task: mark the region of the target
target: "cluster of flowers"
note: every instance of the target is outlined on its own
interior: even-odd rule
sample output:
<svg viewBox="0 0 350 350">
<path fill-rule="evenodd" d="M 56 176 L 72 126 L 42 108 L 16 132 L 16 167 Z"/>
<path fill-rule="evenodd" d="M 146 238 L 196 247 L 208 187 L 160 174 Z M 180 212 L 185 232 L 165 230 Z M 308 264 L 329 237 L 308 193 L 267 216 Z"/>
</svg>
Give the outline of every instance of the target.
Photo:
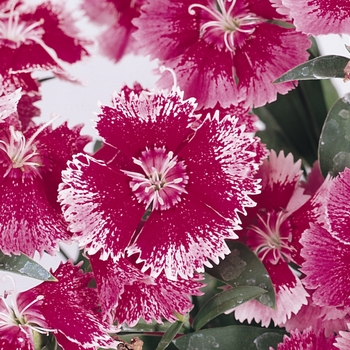
<svg viewBox="0 0 350 350">
<path fill-rule="evenodd" d="M 101 50 L 116 62 L 128 52 L 150 55 L 172 71 L 163 73 L 158 86 L 168 90 L 148 91 L 137 84 L 114 94 L 112 106 L 102 106 L 95 123 L 104 146 L 92 155 L 83 151 L 90 137 L 80 135 L 81 125 L 71 128 L 65 123 L 53 130 L 53 118 L 46 123 L 37 125 L 32 118 L 40 113 L 33 104 L 40 99 L 40 84 L 31 74 L 38 70 L 50 71 L 60 79 L 75 81 L 63 66 L 87 57 L 89 41 L 80 38 L 73 19 L 60 5 L 47 2 L 34 8 L 19 0 L 0 0 L 0 167 L 3 176 L 0 182 L 0 250 L 7 255 L 23 253 L 33 258 L 35 252 L 55 254 L 61 242 L 76 241 L 89 259 L 93 272 L 85 274 L 70 262 L 64 263 L 53 273 L 58 282 L 47 282 L 12 297 L 12 306 L 8 306 L 9 295 L 0 299 L 0 349 L 35 349 L 35 334 L 52 332 L 63 349 L 85 349 L 112 348 L 118 345 L 108 333 L 115 331 L 112 324 L 135 326 L 141 317 L 146 321 L 176 320 L 175 313 L 185 314 L 193 308 L 189 296 L 201 294 L 201 272 L 230 253 L 226 240 L 238 239 L 252 249 L 266 266 L 276 291 L 276 310 L 253 300 L 235 308 L 236 319 L 261 322 L 262 326 L 269 326 L 270 320 L 292 332 L 277 349 L 291 349 L 294 344 L 315 344 L 315 349 L 350 348 L 350 335 L 347 331 L 349 308 L 349 223 L 350 170 L 345 170 L 339 177 L 323 179 L 316 165 L 305 183 L 301 182 L 301 160 L 295 163 L 292 156 L 267 150 L 255 136 L 257 117 L 249 113 L 250 109 L 273 101 L 293 88 L 293 83 L 271 84 L 286 71 L 308 59 L 309 35 L 350 32 L 350 5 L 347 0 L 331 3 L 325 0 L 181 0 L 177 1 L 143 0 L 85 0 L 82 7 L 93 22 L 108 24 L 108 29 L 100 38 Z M 297 276 L 289 267 L 301 266 L 302 275 Z M 88 287 L 94 277 L 97 289 Z"/>
</svg>

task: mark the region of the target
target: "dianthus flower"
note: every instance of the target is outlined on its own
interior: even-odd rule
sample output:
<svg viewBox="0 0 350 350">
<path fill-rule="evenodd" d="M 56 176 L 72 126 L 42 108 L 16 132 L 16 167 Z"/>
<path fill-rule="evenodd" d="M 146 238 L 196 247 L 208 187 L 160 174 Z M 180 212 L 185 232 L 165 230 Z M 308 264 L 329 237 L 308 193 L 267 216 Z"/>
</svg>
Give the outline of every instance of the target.
<svg viewBox="0 0 350 350">
<path fill-rule="evenodd" d="M 217 115 L 207 115 L 201 123 L 194 115 L 196 105 L 194 99 L 185 100 L 177 87 L 168 94 L 126 91 L 114 95 L 113 107 L 103 106 L 96 127 L 106 145 L 92 157 L 81 154 L 76 155 L 63 175 L 59 198 L 70 229 L 81 246 L 91 255 L 101 250 L 101 259 L 111 258 L 115 261 L 126 255 L 138 254 L 137 263 L 143 263 L 141 273 L 150 269 L 150 276 L 157 277 L 163 270 L 168 279 L 192 277 L 195 270 L 202 272 L 204 264 L 210 266 L 209 259 L 216 263 L 230 252 L 224 239 L 237 237 L 232 230 L 239 227 L 238 212 L 245 212 L 245 208 L 254 205 L 249 195 L 259 192 L 259 180 L 254 178 L 254 174 L 265 153 L 258 139 L 244 129 L 243 125 L 238 126 L 236 117 L 227 116 L 220 120 Z"/>
<path fill-rule="evenodd" d="M 24 130 L 15 112 L 19 97 L 17 92 L 8 96 L 0 97 L 0 201 L 1 205 L 0 218 L 0 250 L 6 254 L 17 254 L 24 253 L 32 257 L 37 250 L 42 255 L 44 251 L 52 254 L 57 248 L 57 241 L 70 239 L 60 206 L 57 202 L 57 192 L 58 186 L 61 181 L 61 172 L 66 166 L 66 162 L 71 158 L 73 153 L 82 152 L 90 137 L 80 136 L 81 125 L 69 129 L 66 122 L 53 130 L 52 125 L 53 119 L 44 124 L 31 126 Z"/>
<path fill-rule="evenodd" d="M 316 332 L 310 327 L 301 333 L 297 330 L 291 332 L 290 336 L 284 336 L 283 343 L 278 344 L 277 350 L 337 350 L 337 348 L 333 345 L 335 340 L 334 334 L 330 336 L 331 337 L 326 338 L 323 332 Z M 274 350 L 271 346 L 269 350 Z"/>
<path fill-rule="evenodd" d="M 96 290 L 87 286 L 93 277 L 91 273 L 83 274 L 79 267 L 68 262 L 59 266 L 54 274 L 57 281 L 53 282 L 46 281 L 35 287 L 15 295 L 0 298 L 0 349 L 15 350 L 34 350 L 34 343 L 35 333 L 44 334 L 53 333 L 59 345 L 65 350 L 82 350 L 87 349 L 94 350 L 98 348 L 110 348 L 114 341 L 107 333 L 112 330 L 109 325 L 101 320 L 101 316 L 97 311 L 98 298 Z M 6 299 L 10 298 L 12 302 L 8 304 Z"/>
<path fill-rule="evenodd" d="M 138 29 L 134 35 L 137 39 L 140 47 L 140 52 L 160 60 L 161 64 L 176 71 L 180 86 L 184 87 L 185 97 L 196 97 L 199 107 L 214 107 L 217 102 L 223 107 L 243 101 L 247 107 L 261 106 L 276 99 L 278 93 L 285 94 L 294 87 L 293 82 L 273 85 L 273 81 L 286 71 L 307 60 L 310 43 L 305 35 L 281 24 L 286 18 L 273 8 L 269 0 L 197 0 L 166 1 L 155 0 L 141 5 L 141 16 L 132 21 Z M 163 76 L 160 85 L 170 87 L 171 79 Z"/>
<path fill-rule="evenodd" d="M 301 240 L 303 247 L 301 251 L 301 255 L 305 260 L 301 270 L 305 275 L 303 282 L 307 288 L 314 290 L 312 297 L 315 304 L 321 306 L 329 306 L 342 307 L 345 309 L 350 309 L 350 284 L 349 280 L 350 258 L 350 251 L 349 247 L 350 237 L 349 231 L 350 213 L 349 201 L 350 187 L 350 169 L 346 169 L 331 181 L 328 188 L 328 195 L 325 199 L 326 204 L 324 214 L 324 221 L 326 224 L 322 226 L 316 223 L 303 233 Z"/>
<path fill-rule="evenodd" d="M 10 0 L 0 2 L 0 76 L 7 76 L 8 74 L 27 73 L 39 69 L 51 71 L 55 74 L 61 77 L 72 79 L 62 66 L 62 62 L 73 63 L 88 55 L 84 47 L 88 41 L 77 38 L 77 30 L 73 24 L 74 22 L 69 13 L 66 12 L 62 5 L 46 2 L 36 7 L 28 7 L 22 1 L 16 0 Z"/>
<path fill-rule="evenodd" d="M 350 34 L 350 19 L 349 15 L 350 11 L 350 4 L 348 0 L 328 1 L 330 0 L 313 0 L 309 1 L 301 0 L 270 0 L 277 7 L 277 11 L 284 14 L 288 14 L 296 27 L 296 29 L 310 35 L 335 34 Z"/>
<path fill-rule="evenodd" d="M 159 323 L 163 323 L 163 319 L 173 322 L 177 320 L 175 313 L 183 315 L 187 314 L 193 307 L 189 297 L 192 295 L 203 295 L 198 289 L 205 286 L 199 282 L 200 276 L 190 279 L 183 279 L 179 278 L 175 281 L 167 279 L 163 271 L 158 277 L 154 278 L 146 273 L 141 272 L 142 264 L 137 264 L 130 258 L 120 258 L 116 263 L 110 257 L 106 260 L 101 260 L 99 253 L 89 257 L 94 272 L 99 293 L 101 307 L 105 318 L 117 321 L 119 325 L 125 323 L 132 327 L 136 325 L 141 317 L 148 323 L 154 320 Z"/>
<path fill-rule="evenodd" d="M 264 305 L 254 299 L 235 308 L 235 317 L 241 321 L 247 319 L 249 323 L 254 319 L 258 322 L 262 322 L 262 326 L 268 326 L 272 319 L 276 325 L 284 323 L 291 317 L 292 313 L 297 313 L 303 305 L 307 304 L 307 293 L 300 280 L 292 270 L 290 264 L 301 266 L 302 260 L 299 254 L 301 247 L 299 240 L 302 233 L 308 227 L 310 222 L 318 222 L 325 189 L 321 186 L 313 195 L 304 193 L 316 191 L 309 185 L 304 185 L 305 189 L 300 187 L 300 179 L 302 172 L 300 168 L 301 161 L 294 163 L 292 155 L 285 156 L 281 151 L 278 156 L 275 151 L 271 151 L 269 159 L 264 161 L 256 176 L 263 179 L 261 193 L 253 198 L 258 204 L 253 208 L 248 208 L 246 217 L 241 216 L 243 229 L 241 232 L 237 231 L 241 240 L 257 254 L 268 271 L 275 289 L 276 297 L 276 310 Z M 316 177 L 316 173 L 312 171 L 312 178 Z"/>
<path fill-rule="evenodd" d="M 137 44 L 135 39 L 132 35 L 136 29 L 132 22 L 132 20 L 140 15 L 140 5 L 146 1 L 144 0 L 85 0 L 82 5 L 82 7 L 93 22 L 95 22 L 100 25 L 106 25 L 109 27 L 98 37 L 98 42 L 102 53 L 117 63 L 126 53 L 137 53 Z"/>
</svg>

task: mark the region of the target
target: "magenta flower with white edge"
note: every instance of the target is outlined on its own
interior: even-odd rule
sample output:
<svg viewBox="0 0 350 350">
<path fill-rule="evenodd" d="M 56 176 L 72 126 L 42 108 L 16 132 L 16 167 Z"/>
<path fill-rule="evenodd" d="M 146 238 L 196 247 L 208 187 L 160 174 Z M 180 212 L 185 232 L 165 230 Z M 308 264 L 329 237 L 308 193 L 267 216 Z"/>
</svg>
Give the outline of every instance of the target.
<svg viewBox="0 0 350 350">
<path fill-rule="evenodd" d="M 349 15 L 350 11 L 350 4 L 348 0 L 339 0 L 335 1 L 323 0 L 311 0 L 307 1 L 303 0 L 271 0 L 272 3 L 275 3 L 278 12 L 288 14 L 297 30 L 305 33 L 309 35 L 336 34 L 350 34 L 350 19 Z"/>
<path fill-rule="evenodd" d="M 279 343 L 276 350 L 337 350 L 334 344 L 335 340 L 334 333 L 330 337 L 326 337 L 322 331 L 316 332 L 310 327 L 301 333 L 297 330 L 291 331 L 290 336 L 284 335 L 283 343 Z M 270 350 L 274 350 L 274 348 L 270 347 Z"/>
<path fill-rule="evenodd" d="M 19 121 L 12 113 L 0 125 L 0 201 L 1 205 L 0 216 L 0 250 L 6 254 L 18 254 L 23 253 L 33 257 L 36 250 L 41 256 L 45 251 L 51 254 L 58 248 L 58 241 L 69 240 L 71 235 L 67 230 L 67 224 L 64 220 L 60 207 L 57 201 L 57 194 L 58 186 L 61 181 L 61 172 L 66 166 L 67 161 L 71 158 L 73 153 L 82 152 L 86 144 L 90 141 L 90 137 L 80 135 L 81 125 L 69 129 L 66 122 L 53 130 L 51 126 L 53 119 L 44 124 L 32 126 L 23 132 Z M 5 115 L 12 111 L 11 106 L 5 103 Z M 14 108 L 17 101 L 17 96 L 11 100 Z"/>
<path fill-rule="evenodd" d="M 348 323 L 348 329 L 345 331 L 340 331 L 338 336 L 336 338 L 336 343 L 334 343 L 334 345 L 336 348 L 337 349 L 344 350 L 348 350 L 350 347 L 350 323 Z"/>
<path fill-rule="evenodd" d="M 81 350 L 86 349 L 95 350 L 99 348 L 109 348 L 115 344 L 108 332 L 115 331 L 115 329 L 102 320 L 101 314 L 97 312 L 98 306 L 98 296 L 96 290 L 87 286 L 93 277 L 92 273 L 83 274 L 78 265 L 74 266 L 70 261 L 59 266 L 53 274 L 57 280 L 53 282 L 46 281 L 37 286 L 15 295 L 0 298 L 0 349 L 21 349 L 34 350 L 34 341 L 35 333 L 46 334 L 52 333 L 56 338 L 59 345 L 65 350 Z M 6 302 L 11 297 L 11 304 Z"/>
<path fill-rule="evenodd" d="M 293 67 L 306 61 L 309 55 L 306 50 L 310 47 L 311 43 L 305 35 L 277 23 L 287 20 L 285 16 L 280 15 L 268 0 L 197 0 L 166 1 L 155 0 L 141 6 L 141 16 L 132 21 L 138 29 L 134 35 L 137 39 L 140 47 L 139 52 L 160 60 L 161 64 L 175 70 L 180 86 L 184 87 L 185 97 L 196 97 L 199 108 L 213 108 L 218 101 L 223 108 L 243 101 L 247 107 L 257 107 L 276 100 L 277 93 L 285 94 L 294 87 L 293 83 L 272 84 L 278 77 Z M 170 87 L 172 83 L 171 76 L 162 76 L 160 83 L 161 87 Z"/>
<path fill-rule="evenodd" d="M 191 279 L 183 279 L 179 278 L 175 281 L 167 279 L 163 272 L 158 277 L 154 278 L 146 273 L 141 272 L 142 264 L 138 264 L 130 258 L 120 258 L 116 263 L 110 258 L 101 261 L 99 253 L 89 257 L 94 273 L 99 293 L 101 307 L 105 318 L 117 321 L 119 325 L 126 323 L 130 327 L 135 326 L 142 317 L 148 324 L 154 320 L 159 323 L 163 323 L 164 318 L 172 323 L 177 320 L 175 313 L 182 315 L 186 314 L 192 309 L 193 305 L 189 296 L 194 295 L 198 296 L 204 294 L 198 290 L 205 286 L 200 281 L 202 276 L 195 276 Z"/>
<path fill-rule="evenodd" d="M 87 40 L 79 39 L 77 30 L 74 25 L 74 21 L 71 15 L 66 11 L 62 5 L 49 2 L 45 2 L 36 7 L 27 6 L 24 2 L 17 0 L 11 0 L 0 2 L 0 76 L 6 76 L 9 74 L 13 74 L 29 72 L 39 69 L 51 71 L 58 76 L 68 79 L 73 79 L 65 70 L 62 65 L 62 62 L 73 63 L 81 59 L 88 54 L 84 46 L 89 43 Z"/>
<path fill-rule="evenodd" d="M 238 212 L 244 213 L 246 207 L 255 205 L 250 195 L 259 193 L 259 180 L 253 177 L 266 151 L 252 133 L 246 132 L 244 126 L 236 126 L 237 118 L 228 116 L 219 121 L 218 116 L 207 115 L 195 131 L 192 127 L 198 119 L 194 114 L 196 106 L 195 99 L 183 100 L 183 95 L 177 87 L 168 94 L 143 92 L 139 93 L 124 91 L 114 96 L 113 107 L 102 106 L 96 128 L 106 144 L 94 157 L 77 154 L 63 175 L 63 183 L 60 188 L 59 200 L 62 205 L 65 217 L 76 240 L 91 255 L 101 250 L 101 258 L 105 260 L 110 256 L 115 262 L 124 255 L 139 254 L 137 263 L 143 262 L 142 273 L 150 269 L 149 275 L 155 278 L 163 272 L 170 279 L 193 277 L 194 271 L 204 272 L 204 265 L 211 266 L 208 259 L 217 264 L 229 251 L 224 239 L 236 239 L 234 228 L 239 228 Z M 150 216 L 141 221 L 146 211 L 151 211 Z"/>
<path fill-rule="evenodd" d="M 253 250 L 262 261 L 268 272 L 275 289 L 276 297 L 276 308 L 273 309 L 254 300 L 249 301 L 234 309 L 235 317 L 241 321 L 248 320 L 249 323 L 254 319 L 266 327 L 270 324 L 271 320 L 277 325 L 284 323 L 291 317 L 292 313 L 297 313 L 303 305 L 307 303 L 308 294 L 300 280 L 290 268 L 288 263 L 301 261 L 297 257 L 299 249 L 300 226 L 308 225 L 311 209 L 304 209 L 304 205 L 311 197 L 303 193 L 303 189 L 298 186 L 302 172 L 300 168 L 301 160 L 295 163 L 291 154 L 286 157 L 282 151 L 277 155 L 272 149 L 268 159 L 264 161 L 256 175 L 257 178 L 262 178 L 262 192 L 253 198 L 258 203 L 255 207 L 247 209 L 247 216 L 241 216 L 243 231 L 237 231 L 241 241 Z M 294 216 L 301 217 L 300 222 L 294 222 Z"/>
</svg>

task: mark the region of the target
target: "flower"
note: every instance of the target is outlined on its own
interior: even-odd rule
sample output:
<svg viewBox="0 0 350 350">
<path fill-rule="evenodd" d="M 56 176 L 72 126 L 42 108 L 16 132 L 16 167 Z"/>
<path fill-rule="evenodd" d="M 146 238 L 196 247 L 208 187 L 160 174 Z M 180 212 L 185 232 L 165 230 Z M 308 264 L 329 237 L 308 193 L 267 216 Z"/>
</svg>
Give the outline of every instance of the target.
<svg viewBox="0 0 350 350">
<path fill-rule="evenodd" d="M 155 0 L 141 6 L 141 16 L 132 21 L 138 29 L 134 35 L 138 40 L 140 52 L 160 60 L 161 64 L 176 71 L 180 86 L 184 88 L 185 98 L 195 96 L 200 108 L 214 107 L 218 101 L 223 108 L 242 102 L 248 107 L 258 107 L 275 100 L 278 93 L 285 94 L 294 87 L 293 82 L 273 85 L 272 82 L 289 69 L 307 60 L 310 43 L 306 36 L 282 24 L 286 17 L 278 14 L 269 1 L 223 0 L 186 0 L 165 2 Z M 169 87 L 172 81 L 163 75 L 159 85 Z"/>
<path fill-rule="evenodd" d="M 300 168 L 301 160 L 295 163 L 291 154 L 285 156 L 282 150 L 278 155 L 272 149 L 268 159 L 263 162 L 256 176 L 263 179 L 261 193 L 253 198 L 258 203 L 255 207 L 247 209 L 246 217 L 241 216 L 243 229 L 239 234 L 241 241 L 254 251 L 264 264 L 270 276 L 275 289 L 276 297 L 276 309 L 263 305 L 254 299 L 235 308 L 235 317 L 241 321 L 247 319 L 249 323 L 254 319 L 267 327 L 272 319 L 276 325 L 284 323 L 291 317 L 292 313 L 297 313 L 303 305 L 307 304 L 307 292 L 299 279 L 289 266 L 291 262 L 297 265 L 302 264 L 299 256 L 300 246 L 299 239 L 303 230 L 308 227 L 310 219 L 316 221 L 319 203 L 312 197 L 305 194 L 299 183 L 302 172 Z M 314 196 L 318 198 L 318 192 Z"/>
<path fill-rule="evenodd" d="M 86 144 L 90 141 L 90 137 L 80 136 L 81 125 L 69 129 L 66 122 L 55 129 L 51 126 L 53 119 L 46 123 L 39 125 L 32 125 L 23 131 L 20 121 L 14 112 L 19 96 L 11 94 L 7 103 L 4 96 L 0 101 L 4 104 L 0 127 L 0 201 L 1 205 L 0 218 L 0 250 L 6 254 L 18 254 L 23 253 L 32 257 L 37 250 L 42 255 L 44 251 L 53 254 L 61 240 L 68 240 L 70 236 L 59 205 L 57 201 L 57 193 L 58 185 L 61 181 L 61 172 L 66 166 L 66 162 L 71 158 L 73 153 L 82 152 Z"/>
<path fill-rule="evenodd" d="M 350 3 L 346 0 L 339 0 L 335 2 L 324 0 L 313 0 L 309 1 L 299 0 L 270 0 L 277 5 L 276 6 L 279 13 L 288 13 L 293 22 L 297 30 L 301 31 L 309 35 L 336 34 L 346 34 L 350 33 L 350 20 L 349 16 L 350 8 Z"/>
<path fill-rule="evenodd" d="M 132 24 L 132 20 L 140 15 L 140 7 L 144 0 L 85 0 L 82 5 L 82 7 L 93 22 L 95 22 L 100 25 L 108 24 L 108 28 L 99 37 L 98 41 L 102 53 L 117 63 L 126 53 L 137 52 L 137 44 L 132 34 L 134 33 L 137 28 Z"/>
<path fill-rule="evenodd" d="M 113 344 L 113 340 L 108 333 L 111 329 L 108 324 L 102 321 L 100 315 L 96 310 L 98 301 L 96 290 L 88 287 L 88 283 L 93 278 L 91 273 L 83 274 L 78 265 L 74 266 L 70 261 L 59 266 L 54 274 L 57 281 L 53 282 L 46 281 L 37 286 L 12 297 L 12 308 L 7 303 L 5 298 L 1 297 L 0 302 L 0 349 L 25 349 L 34 350 L 34 341 L 35 333 L 46 334 L 53 333 L 59 345 L 65 350 L 76 350 L 104 348 L 108 348 Z"/>
<path fill-rule="evenodd" d="M 106 145 L 92 157 L 81 154 L 76 155 L 63 173 L 63 183 L 60 188 L 59 200 L 70 229 L 81 246 L 91 255 L 101 250 L 101 259 L 111 258 L 116 262 L 120 257 L 138 254 L 137 264 L 143 262 L 142 273 L 150 269 L 149 276 L 156 278 L 163 270 L 168 279 L 185 278 L 193 275 L 195 270 L 202 272 L 204 264 L 209 265 L 208 258 L 216 263 L 230 252 L 224 239 L 237 237 L 232 230 L 239 227 L 238 212 L 244 212 L 246 207 L 255 205 L 249 196 L 259 191 L 259 180 L 252 178 L 265 152 L 258 139 L 244 130 L 244 126 L 236 126 L 237 119 L 228 115 L 220 121 L 218 116 L 207 116 L 196 130 L 191 127 L 199 120 L 193 116 L 196 106 L 194 99 L 185 100 L 177 87 L 168 94 L 161 93 L 135 92 L 115 94 L 113 107 L 103 106 L 96 127 Z"/>
<path fill-rule="evenodd" d="M 335 338 L 333 334 L 328 338 L 326 338 L 323 332 L 316 332 L 310 327 L 301 333 L 298 330 L 292 331 L 289 337 L 285 335 L 284 338 L 283 343 L 278 344 L 277 350 L 298 350 L 302 349 L 307 350 L 334 350 L 338 349 L 333 345 Z M 274 349 L 270 347 L 270 350 Z"/>
<path fill-rule="evenodd" d="M 102 311 L 105 317 L 115 319 L 120 325 L 126 323 L 131 327 L 135 326 L 141 317 L 148 323 L 152 322 L 153 318 L 157 323 L 163 323 L 163 317 L 172 323 L 177 320 L 174 312 L 183 315 L 189 312 L 193 306 L 189 297 L 191 295 L 203 295 L 198 289 L 205 286 L 198 281 L 202 278 L 199 275 L 189 280 L 181 279 L 174 281 L 167 279 L 163 271 L 158 277 L 154 278 L 146 273 L 141 272 L 142 265 L 136 263 L 129 258 L 121 258 L 115 263 L 110 257 L 106 260 L 101 260 L 99 253 L 89 257 L 96 279 Z"/>
<path fill-rule="evenodd" d="M 40 69 L 51 71 L 58 76 L 68 79 L 75 80 L 62 68 L 62 62 L 74 63 L 88 54 L 83 46 L 90 42 L 78 38 L 77 33 L 77 29 L 73 26 L 74 21 L 71 17 L 64 9 L 62 5 L 54 5 L 49 2 L 44 3 L 35 8 L 28 7 L 19 0 L 1 1 L 0 6 L 0 76 L 5 77 L 12 74 L 25 73 L 29 73 L 35 70 Z"/>
</svg>

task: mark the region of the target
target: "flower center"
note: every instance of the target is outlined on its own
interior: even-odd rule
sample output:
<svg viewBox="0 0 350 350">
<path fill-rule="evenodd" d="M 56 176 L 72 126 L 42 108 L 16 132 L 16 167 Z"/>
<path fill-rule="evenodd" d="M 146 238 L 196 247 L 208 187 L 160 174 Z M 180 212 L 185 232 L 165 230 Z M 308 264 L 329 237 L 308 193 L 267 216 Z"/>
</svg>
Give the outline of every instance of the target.
<svg viewBox="0 0 350 350">
<path fill-rule="evenodd" d="M 45 129 L 55 120 L 60 116 L 56 116 L 48 122 L 39 127 L 33 135 L 27 140 L 24 134 L 20 130 L 15 130 L 13 126 L 9 126 L 9 135 L 7 140 L 0 140 L 0 150 L 4 151 L 12 161 L 12 167 L 9 168 L 3 176 L 6 177 L 12 168 L 18 168 L 25 172 L 28 168 L 31 170 L 35 170 L 39 167 L 42 166 L 37 148 L 34 142 L 37 136 Z"/>
<path fill-rule="evenodd" d="M 191 15 L 195 15 L 196 11 L 193 8 L 198 8 L 207 12 L 214 19 L 208 21 L 201 25 L 200 32 L 201 38 L 206 31 L 211 34 L 214 34 L 217 29 L 224 33 L 223 41 L 228 50 L 234 52 L 235 48 L 235 36 L 237 32 L 249 34 L 253 33 L 255 29 L 255 24 L 261 23 L 263 21 L 255 15 L 244 10 L 240 9 L 239 13 L 235 13 L 236 0 L 215 0 L 216 6 L 211 8 L 203 5 L 195 3 L 189 6 L 188 10 Z"/>
<path fill-rule="evenodd" d="M 176 156 L 174 157 L 173 152 L 166 152 L 165 148 L 159 148 L 155 147 L 152 149 L 147 149 L 141 153 L 140 159 L 133 158 L 134 163 L 141 167 L 142 172 L 134 172 L 122 170 L 125 174 L 131 177 L 130 185 L 139 202 L 145 203 L 147 208 L 152 204 L 152 210 L 165 210 L 172 207 L 181 200 L 181 194 L 186 192 L 185 187 L 188 182 L 188 177 L 186 173 L 186 168 L 183 161 L 178 161 Z"/>
<path fill-rule="evenodd" d="M 36 42 L 41 41 L 41 38 L 44 33 L 43 29 L 39 27 L 44 23 L 43 19 L 35 22 L 29 25 L 19 19 L 19 12 L 15 8 L 18 1 L 16 0 L 11 2 L 11 6 L 9 11 L 4 11 L 0 13 L 0 39 L 5 39 L 15 44 L 15 48 L 18 48 L 22 43 L 26 43 L 30 40 Z"/>
<path fill-rule="evenodd" d="M 279 212 L 271 212 L 264 215 L 257 214 L 258 220 L 257 225 L 249 226 L 247 233 L 247 243 L 254 251 L 258 255 L 262 261 L 267 260 L 276 265 L 280 259 L 287 262 L 291 261 L 291 253 L 297 249 L 289 245 L 292 239 L 292 237 L 288 221 L 286 219 L 287 213 L 283 211 Z"/>
</svg>

